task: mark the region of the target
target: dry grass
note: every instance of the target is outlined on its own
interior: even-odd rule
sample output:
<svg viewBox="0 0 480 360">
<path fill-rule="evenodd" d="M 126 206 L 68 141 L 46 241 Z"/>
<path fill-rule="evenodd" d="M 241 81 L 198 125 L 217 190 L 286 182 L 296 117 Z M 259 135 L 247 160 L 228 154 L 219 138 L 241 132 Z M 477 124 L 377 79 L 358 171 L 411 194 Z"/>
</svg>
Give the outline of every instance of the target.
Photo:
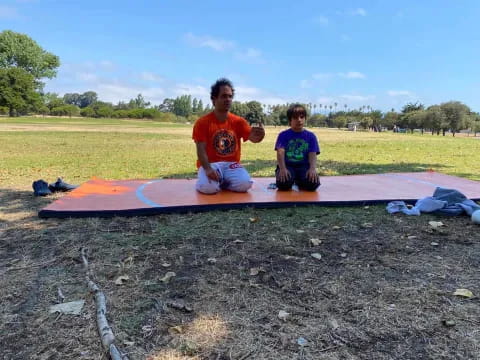
<svg viewBox="0 0 480 360">
<path fill-rule="evenodd" d="M 432 215 L 414 217 L 387 215 L 384 207 L 328 208 L 312 207 L 283 209 L 227 211 L 180 215 L 176 214 L 134 218 L 45 220 L 37 218 L 37 212 L 61 194 L 48 198 L 33 198 L 30 185 L 35 170 L 27 166 L 21 171 L 12 166 L 0 182 L 0 346 L 2 359 L 105 359 L 97 332 L 93 299 L 88 292 L 80 259 L 80 247 L 89 247 L 90 265 L 108 300 L 108 317 L 116 335 L 118 344 L 132 359 L 171 360 L 188 359 L 235 360 L 258 359 L 478 359 L 480 351 L 479 306 L 480 228 L 465 217 L 438 218 Z M 462 162 L 468 150 L 458 148 L 459 143 L 449 139 L 444 143 L 435 137 L 436 147 L 446 143 L 449 150 L 446 161 L 440 165 L 440 158 L 421 160 L 429 140 L 417 136 L 401 141 L 391 135 L 357 134 L 354 143 L 340 141 L 345 133 L 325 131 L 321 133 L 327 161 L 322 162 L 325 171 L 386 171 L 404 161 L 408 170 L 437 165 L 478 180 L 478 169 Z M 59 287 L 67 301 L 86 299 L 81 316 L 48 314 L 48 307 L 59 302 Z M 259 155 L 253 146 L 244 148 L 248 161 L 266 173 L 271 166 L 266 160 L 273 146 L 271 138 Z M 470 300 L 452 295 L 456 288 L 467 288 L 477 295 Z M 7 148 L 11 157 L 29 149 L 10 144 Z M 430 220 L 441 220 L 446 226 L 434 231 L 428 224 Z M 168 271 L 177 275 L 166 284 L 161 280 Z M 129 276 L 123 286 L 114 283 L 119 276 Z M 179 131 L 185 135 L 187 130 L 166 129 L 161 132 L 166 135 Z M 343 160 L 354 146 L 356 159 Z M 280 310 L 290 313 L 285 320 L 277 317 Z M 311 238 L 321 239 L 321 245 L 311 246 Z M 397 159 L 394 151 L 402 152 L 406 157 Z M 311 253 L 321 253 L 321 261 L 312 257 Z M 184 168 L 166 171 L 185 174 Z M 297 343 L 300 337 L 307 341 L 303 347 Z M 82 169 L 78 179 L 89 175 Z M 8 184 L 13 173 L 17 182 Z M 53 173 L 58 169 L 46 167 Z M 5 131 L 3 139 L 10 139 Z M 96 162 L 95 170 L 102 169 Z"/>
<path fill-rule="evenodd" d="M 167 215 L 144 218 L 38 220 L 35 212 L 49 200 L 34 199 L 26 192 L 2 194 L 0 249 L 2 335 L 0 345 L 5 359 L 104 359 L 96 330 L 93 301 L 87 292 L 78 250 L 83 245 L 90 249 L 90 264 L 108 298 L 109 316 L 120 346 L 133 359 L 457 359 L 477 359 L 480 341 L 477 298 L 464 299 L 451 295 L 456 288 L 467 288 L 479 295 L 478 276 L 480 245 L 478 228 L 465 217 L 451 218 L 387 216 L 382 207 L 356 208 L 300 208 L 269 210 L 248 210 L 184 215 Z M 81 317 L 48 315 L 48 306 L 58 302 L 57 288 L 62 289 L 67 301 L 86 298 L 87 302 Z M 442 220 L 447 225 L 439 231 L 429 229 L 428 220 Z M 168 284 L 160 280 L 169 270 L 177 274 Z M 130 279 L 122 286 L 114 282 L 119 275 L 127 275 Z M 191 312 L 171 305 L 172 301 L 192 308 Z M 308 241 L 316 237 L 323 242 L 314 248 Z M 280 310 L 290 313 L 285 321 L 277 317 Z M 299 337 L 307 339 L 306 347 L 296 344 Z M 313 252 L 322 253 L 321 261 L 310 256 Z M 454 326 L 445 326 L 444 320 L 453 320 Z"/>
</svg>

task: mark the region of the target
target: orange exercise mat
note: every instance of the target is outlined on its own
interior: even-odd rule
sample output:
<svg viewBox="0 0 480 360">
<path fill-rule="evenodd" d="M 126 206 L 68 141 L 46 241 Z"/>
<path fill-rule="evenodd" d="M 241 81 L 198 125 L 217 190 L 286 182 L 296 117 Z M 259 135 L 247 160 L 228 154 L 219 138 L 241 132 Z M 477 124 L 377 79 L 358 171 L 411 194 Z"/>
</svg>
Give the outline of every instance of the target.
<svg viewBox="0 0 480 360">
<path fill-rule="evenodd" d="M 335 205 L 360 205 L 383 203 L 395 200 L 401 200 L 409 202 L 432 195 L 436 187 L 460 190 L 468 199 L 480 200 L 480 182 L 465 179 L 433 172 L 419 172 L 417 173 L 392 173 L 367 175 L 327 176 L 321 177 L 321 186 L 314 192 L 293 190 L 289 191 L 278 191 L 270 185 L 275 183 L 275 178 L 255 178 L 253 187 L 246 193 L 237 193 L 226 191 L 213 195 L 204 195 L 195 190 L 195 179 L 121 180 L 110 181 L 94 178 L 46 207 L 39 212 L 39 217 L 101 217 L 147 215 L 178 212 L 202 211 L 218 209 L 231 209 L 247 207 L 267 208 L 306 205 L 330 206 Z"/>
</svg>

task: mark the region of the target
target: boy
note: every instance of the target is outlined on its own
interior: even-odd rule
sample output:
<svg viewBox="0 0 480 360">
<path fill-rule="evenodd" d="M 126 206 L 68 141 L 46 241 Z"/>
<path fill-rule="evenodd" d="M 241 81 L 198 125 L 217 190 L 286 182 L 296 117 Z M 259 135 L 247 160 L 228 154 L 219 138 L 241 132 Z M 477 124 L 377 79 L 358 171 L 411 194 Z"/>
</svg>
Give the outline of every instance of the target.
<svg viewBox="0 0 480 360">
<path fill-rule="evenodd" d="M 302 190 L 311 191 L 315 191 L 320 184 L 319 177 L 316 170 L 316 158 L 320 151 L 318 141 L 314 133 L 304 129 L 304 124 L 306 119 L 307 113 L 304 107 L 300 104 L 292 104 L 287 111 L 287 117 L 291 128 L 281 132 L 278 136 L 275 146 L 277 153 L 276 184 L 279 190 L 290 190 L 294 183 Z"/>
</svg>

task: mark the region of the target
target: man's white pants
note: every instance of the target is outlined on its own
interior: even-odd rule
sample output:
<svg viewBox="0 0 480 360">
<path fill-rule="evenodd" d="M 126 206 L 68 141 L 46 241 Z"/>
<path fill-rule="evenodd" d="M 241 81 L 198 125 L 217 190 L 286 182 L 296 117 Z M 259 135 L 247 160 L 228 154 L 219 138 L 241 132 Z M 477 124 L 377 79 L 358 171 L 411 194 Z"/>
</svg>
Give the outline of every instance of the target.
<svg viewBox="0 0 480 360">
<path fill-rule="evenodd" d="M 198 171 L 198 179 L 196 183 L 196 190 L 205 194 L 214 194 L 218 192 L 222 189 L 225 189 L 236 192 L 247 192 L 251 187 L 253 183 L 247 171 L 237 162 L 217 162 L 211 163 L 211 167 L 216 171 L 221 181 L 216 181 L 208 178 L 203 167 L 200 167 Z"/>
</svg>

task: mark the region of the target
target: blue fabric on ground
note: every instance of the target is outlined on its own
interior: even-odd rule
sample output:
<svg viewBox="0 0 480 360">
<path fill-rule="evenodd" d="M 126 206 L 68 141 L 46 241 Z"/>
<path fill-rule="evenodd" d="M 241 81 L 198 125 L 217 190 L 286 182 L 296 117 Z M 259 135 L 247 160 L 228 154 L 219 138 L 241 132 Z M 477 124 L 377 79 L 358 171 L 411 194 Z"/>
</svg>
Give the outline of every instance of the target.
<svg viewBox="0 0 480 360">
<path fill-rule="evenodd" d="M 392 201 L 387 204 L 386 210 L 391 214 L 399 212 L 401 212 L 407 215 L 416 215 L 416 216 L 420 215 L 420 211 L 418 209 L 410 208 L 407 205 L 404 201 Z"/>
<path fill-rule="evenodd" d="M 469 199 L 463 194 L 457 190 L 437 187 L 432 196 L 423 198 L 418 200 L 413 208 L 409 209 L 404 201 L 393 201 L 387 204 L 387 212 L 392 213 L 401 212 L 407 215 L 420 215 L 421 212 L 430 213 L 435 213 L 444 215 L 455 216 L 465 213 L 470 216 L 475 210 L 480 210 L 480 205 Z"/>
</svg>

